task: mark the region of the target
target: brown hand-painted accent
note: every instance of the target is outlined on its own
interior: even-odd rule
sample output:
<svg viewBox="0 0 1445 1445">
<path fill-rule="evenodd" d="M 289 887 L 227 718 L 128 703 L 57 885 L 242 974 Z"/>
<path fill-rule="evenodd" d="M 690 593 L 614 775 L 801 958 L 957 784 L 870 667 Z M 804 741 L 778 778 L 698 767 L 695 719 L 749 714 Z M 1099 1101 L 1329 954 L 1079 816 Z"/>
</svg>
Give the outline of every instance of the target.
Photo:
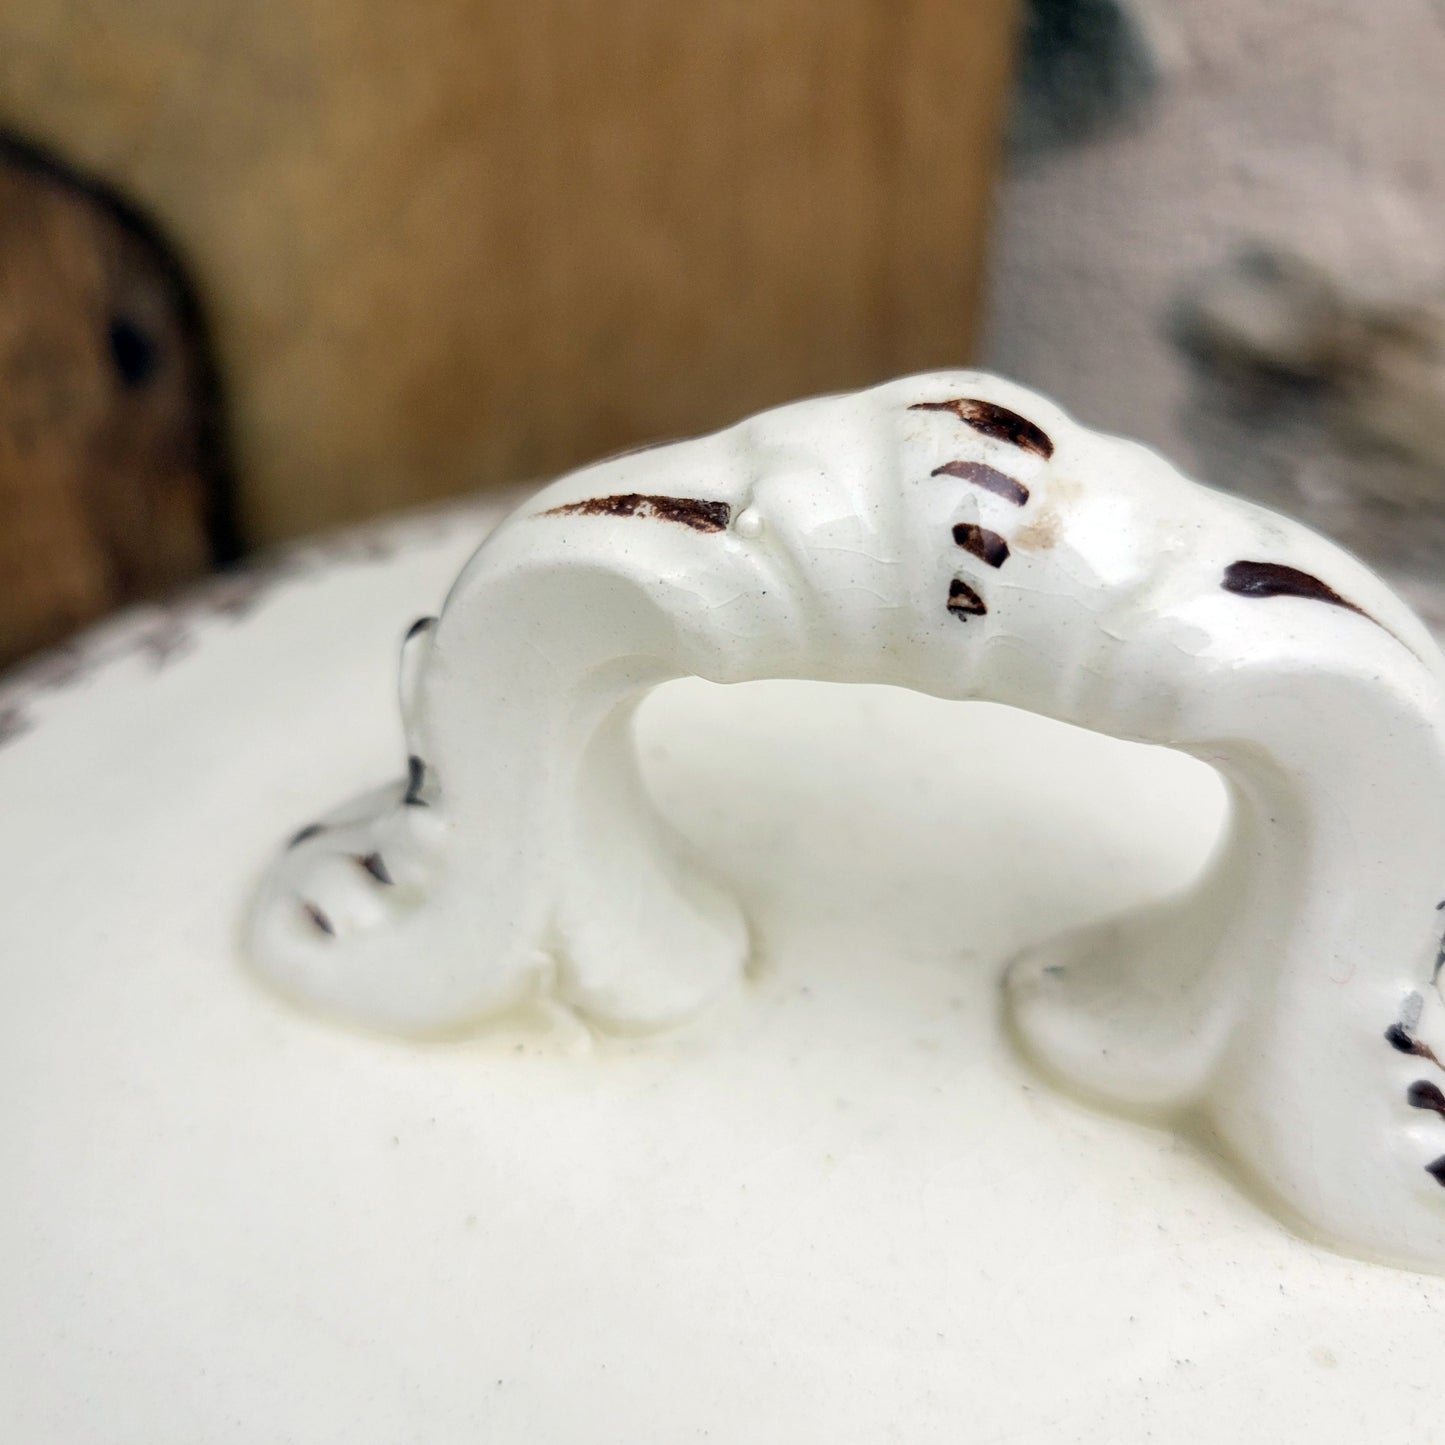
<svg viewBox="0 0 1445 1445">
<path fill-rule="evenodd" d="M 1318 601 L 1343 608 L 1362 616 L 1368 616 L 1363 610 L 1337 593 L 1325 583 L 1311 574 L 1283 564 L 1258 561 L 1241 560 L 1232 563 L 1226 568 L 1221 586 L 1227 591 L 1244 597 L 1261 598 L 1288 596 Z"/>
<path fill-rule="evenodd" d="M 314 926 L 322 933 L 331 937 L 336 936 L 336 929 L 328 915 L 317 905 L 311 901 L 307 900 L 302 903 L 303 910 Z"/>
<path fill-rule="evenodd" d="M 435 616 L 423 616 L 412 623 L 408 629 L 404 640 L 408 642 L 421 633 L 435 626 L 439 619 Z"/>
<path fill-rule="evenodd" d="M 988 610 L 983 600 L 975 590 L 962 580 L 956 578 L 951 581 L 947 606 L 952 615 L 965 619 L 971 616 L 985 615 Z"/>
<path fill-rule="evenodd" d="M 1445 1187 L 1445 1155 L 1425 1166 L 1426 1171 L 1441 1185 Z"/>
<path fill-rule="evenodd" d="M 292 849 L 320 834 L 324 831 L 324 825 L 317 823 L 312 823 L 302 828 L 292 836 L 287 845 L 287 849 Z"/>
<path fill-rule="evenodd" d="M 1007 541 L 998 533 L 971 523 L 958 523 L 953 528 L 953 538 L 956 544 L 990 566 L 998 569 L 1009 558 L 1010 550 Z"/>
<path fill-rule="evenodd" d="M 1407 1101 L 1412 1107 L 1434 1111 L 1445 1118 L 1445 1095 L 1437 1085 L 1427 1080 L 1412 1082 L 1407 1092 Z"/>
<path fill-rule="evenodd" d="M 364 855 L 353 855 L 356 863 L 378 882 L 384 885 L 394 885 L 394 880 L 381 855 L 377 852 L 372 852 Z"/>
<path fill-rule="evenodd" d="M 543 514 L 549 516 L 579 515 L 652 518 L 681 524 L 703 533 L 716 533 L 727 529 L 731 519 L 731 506 L 727 502 L 670 496 L 627 493 L 575 502 L 556 507 Z"/>
<path fill-rule="evenodd" d="M 1047 459 L 1053 455 L 1054 444 L 1048 435 L 1033 422 L 999 405 L 975 398 L 956 398 L 938 402 L 922 402 L 911 405 L 909 410 L 948 411 L 976 431 Z"/>
<path fill-rule="evenodd" d="M 1445 1066 L 1429 1046 L 1416 1039 L 1399 1023 L 1390 1026 L 1385 1032 L 1384 1037 L 1393 1048 L 1402 1053 L 1425 1059 L 1445 1071 Z"/>
<path fill-rule="evenodd" d="M 423 807 L 429 806 L 428 802 L 421 796 L 427 773 L 427 766 L 421 758 L 412 754 L 408 759 L 408 782 L 403 801 L 405 805 Z"/>
<path fill-rule="evenodd" d="M 958 460 L 943 464 L 930 474 L 934 477 L 946 475 L 971 483 L 993 493 L 1018 506 L 1024 506 L 1029 500 L 1029 489 L 1019 481 L 994 468 L 982 463 Z"/>
</svg>

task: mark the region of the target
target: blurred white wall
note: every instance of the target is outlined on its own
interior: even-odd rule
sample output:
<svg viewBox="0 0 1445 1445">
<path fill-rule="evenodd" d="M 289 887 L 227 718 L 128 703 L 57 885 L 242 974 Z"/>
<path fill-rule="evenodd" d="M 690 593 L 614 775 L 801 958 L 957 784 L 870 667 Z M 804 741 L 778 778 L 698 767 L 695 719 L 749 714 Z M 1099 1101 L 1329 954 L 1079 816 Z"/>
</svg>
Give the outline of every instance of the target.
<svg viewBox="0 0 1445 1445">
<path fill-rule="evenodd" d="M 1246 416 L 1207 386 L 1167 333 L 1168 309 L 1189 279 L 1253 237 L 1280 244 L 1322 262 L 1367 299 L 1445 291 L 1445 0 L 1138 0 L 1163 75 L 1146 111 L 1105 136 L 1016 160 L 1002 184 L 997 206 L 984 362 L 1056 396 L 1084 422 L 1144 439 L 1202 479 L 1248 491 L 1306 512 L 1368 554 L 1389 553 L 1394 523 L 1376 509 L 1350 509 L 1351 476 L 1362 466 L 1399 464 L 1347 449 L 1317 417 L 1288 406 Z"/>
</svg>

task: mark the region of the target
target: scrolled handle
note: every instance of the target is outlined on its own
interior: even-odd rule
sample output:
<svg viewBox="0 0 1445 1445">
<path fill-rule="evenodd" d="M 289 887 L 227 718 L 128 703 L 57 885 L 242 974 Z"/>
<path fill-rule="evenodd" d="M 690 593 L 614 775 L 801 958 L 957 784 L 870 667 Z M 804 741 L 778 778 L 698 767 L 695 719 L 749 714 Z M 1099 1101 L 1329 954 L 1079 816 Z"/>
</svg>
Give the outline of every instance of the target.
<svg viewBox="0 0 1445 1445">
<path fill-rule="evenodd" d="M 612 1027 L 655 1028 L 692 1014 L 740 974 L 750 949 L 743 910 L 657 817 L 639 781 L 629 719 L 647 689 L 678 675 L 732 681 L 777 677 L 890 683 L 952 699 L 989 698 L 1121 737 L 1173 746 L 1215 765 L 1234 803 L 1227 841 L 1189 896 L 1052 943 L 1012 966 L 1007 984 L 1018 1032 L 1045 1069 L 1088 1097 L 1131 1110 L 1200 1118 L 1291 1216 L 1352 1251 L 1445 1268 L 1445 1126 L 1429 1107 L 1437 1066 L 1417 1029 L 1438 966 L 1445 877 L 1445 664 L 1429 634 L 1387 587 L 1346 554 L 1296 524 L 1187 481 L 1148 450 L 1080 428 L 1042 398 L 979 373 L 942 373 L 782 408 L 711 436 L 597 464 L 551 484 L 501 526 L 463 570 L 442 613 L 408 637 L 402 682 L 409 774 L 304 831 L 270 871 L 251 921 L 254 965 L 287 992 L 334 1014 L 405 1032 L 457 1027 L 544 987 Z"/>
</svg>

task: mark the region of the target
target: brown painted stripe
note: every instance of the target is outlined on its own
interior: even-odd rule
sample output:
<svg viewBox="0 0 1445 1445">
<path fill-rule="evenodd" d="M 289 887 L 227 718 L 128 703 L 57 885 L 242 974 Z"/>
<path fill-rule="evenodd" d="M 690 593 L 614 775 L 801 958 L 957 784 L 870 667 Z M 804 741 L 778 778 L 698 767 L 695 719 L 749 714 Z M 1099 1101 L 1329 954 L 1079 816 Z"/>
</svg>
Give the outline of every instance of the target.
<svg viewBox="0 0 1445 1445">
<path fill-rule="evenodd" d="M 372 852 L 364 855 L 354 855 L 354 861 L 373 878 L 378 882 L 384 885 L 394 885 L 394 880 L 379 852 Z"/>
<path fill-rule="evenodd" d="M 976 398 L 956 398 L 937 402 L 923 402 L 912 404 L 910 410 L 948 411 L 976 431 L 1047 459 L 1053 455 L 1054 445 L 1050 437 L 1034 423 L 1007 408 Z"/>
<path fill-rule="evenodd" d="M 1445 1067 L 1429 1046 L 1413 1037 L 1402 1024 L 1393 1024 L 1385 1032 L 1384 1037 L 1391 1047 L 1402 1053 L 1425 1059 L 1445 1071 Z"/>
<path fill-rule="evenodd" d="M 1445 1186 L 1445 1155 L 1425 1166 L 1426 1170 L 1440 1185 Z"/>
<path fill-rule="evenodd" d="M 302 907 L 306 915 L 317 929 L 325 935 L 335 937 L 336 929 L 327 914 L 316 904 L 308 900 L 303 902 Z"/>
<path fill-rule="evenodd" d="M 1420 1080 L 1411 1084 L 1407 1092 L 1407 1101 L 1412 1107 L 1434 1111 L 1445 1118 L 1445 1094 L 1432 1081 Z"/>
<path fill-rule="evenodd" d="M 947 475 L 973 484 L 993 493 L 1018 506 L 1024 506 L 1029 500 L 1029 489 L 1022 483 L 1002 472 L 985 464 L 971 461 L 956 460 L 948 462 L 937 468 L 930 475 L 934 477 Z"/>
<path fill-rule="evenodd" d="M 998 568 L 1009 558 L 1010 551 L 1007 541 L 998 533 L 971 523 L 958 523 L 953 528 L 953 538 L 956 544 L 992 567 Z"/>
<path fill-rule="evenodd" d="M 954 615 L 965 619 L 970 616 L 985 615 L 988 611 L 986 605 L 978 593 L 964 581 L 955 577 L 950 584 L 948 603 L 948 610 Z"/>
<path fill-rule="evenodd" d="M 406 806 L 426 807 L 430 804 L 421 794 L 426 781 L 427 765 L 420 757 L 411 754 L 408 758 L 408 772 L 407 787 L 402 801 Z"/>
<path fill-rule="evenodd" d="M 699 532 L 714 533 L 725 530 L 731 521 L 731 506 L 727 502 L 681 497 L 629 493 L 589 499 L 559 506 L 543 514 L 550 516 L 580 515 L 649 518 L 679 523 Z"/>
<path fill-rule="evenodd" d="M 1227 565 L 1221 585 L 1224 590 L 1244 597 L 1261 598 L 1288 596 L 1318 601 L 1367 616 L 1357 605 L 1347 600 L 1318 578 L 1304 571 L 1279 563 L 1242 560 Z"/>
</svg>

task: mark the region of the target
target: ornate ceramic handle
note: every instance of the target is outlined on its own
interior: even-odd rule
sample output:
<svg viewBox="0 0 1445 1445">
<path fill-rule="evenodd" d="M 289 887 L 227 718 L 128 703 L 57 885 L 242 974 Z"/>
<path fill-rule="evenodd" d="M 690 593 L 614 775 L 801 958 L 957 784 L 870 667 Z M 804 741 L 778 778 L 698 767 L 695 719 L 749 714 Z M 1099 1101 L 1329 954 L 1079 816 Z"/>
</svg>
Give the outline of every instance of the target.
<svg viewBox="0 0 1445 1445">
<path fill-rule="evenodd" d="M 1354 1251 L 1445 1266 L 1445 1081 L 1416 1028 L 1437 967 L 1445 878 L 1445 764 L 1442 659 L 1428 633 L 1379 580 L 1334 546 L 1281 518 L 1188 482 L 1146 449 L 1081 429 L 1040 397 L 979 373 L 941 373 L 778 409 L 713 436 L 608 461 L 557 481 L 506 522 L 464 568 L 441 616 L 414 626 L 402 662 L 410 775 L 303 831 L 269 874 L 253 920 L 253 959 L 290 995 L 368 1024 L 412 1032 L 456 1027 L 545 987 L 612 1027 L 654 1028 L 689 1015 L 739 975 L 750 945 L 740 909 L 670 835 L 641 790 L 628 726 L 646 689 L 681 674 L 728 682 L 778 676 L 891 683 L 948 698 L 990 698 L 1121 737 L 1169 745 L 1211 762 L 1229 782 L 1234 805 L 1228 841 L 1190 896 L 1058 941 L 1014 966 L 1008 983 L 1019 1033 L 1049 1071 L 1096 1100 L 1163 1114 L 1201 1113 L 1238 1160 L 1297 1219 Z"/>
</svg>

